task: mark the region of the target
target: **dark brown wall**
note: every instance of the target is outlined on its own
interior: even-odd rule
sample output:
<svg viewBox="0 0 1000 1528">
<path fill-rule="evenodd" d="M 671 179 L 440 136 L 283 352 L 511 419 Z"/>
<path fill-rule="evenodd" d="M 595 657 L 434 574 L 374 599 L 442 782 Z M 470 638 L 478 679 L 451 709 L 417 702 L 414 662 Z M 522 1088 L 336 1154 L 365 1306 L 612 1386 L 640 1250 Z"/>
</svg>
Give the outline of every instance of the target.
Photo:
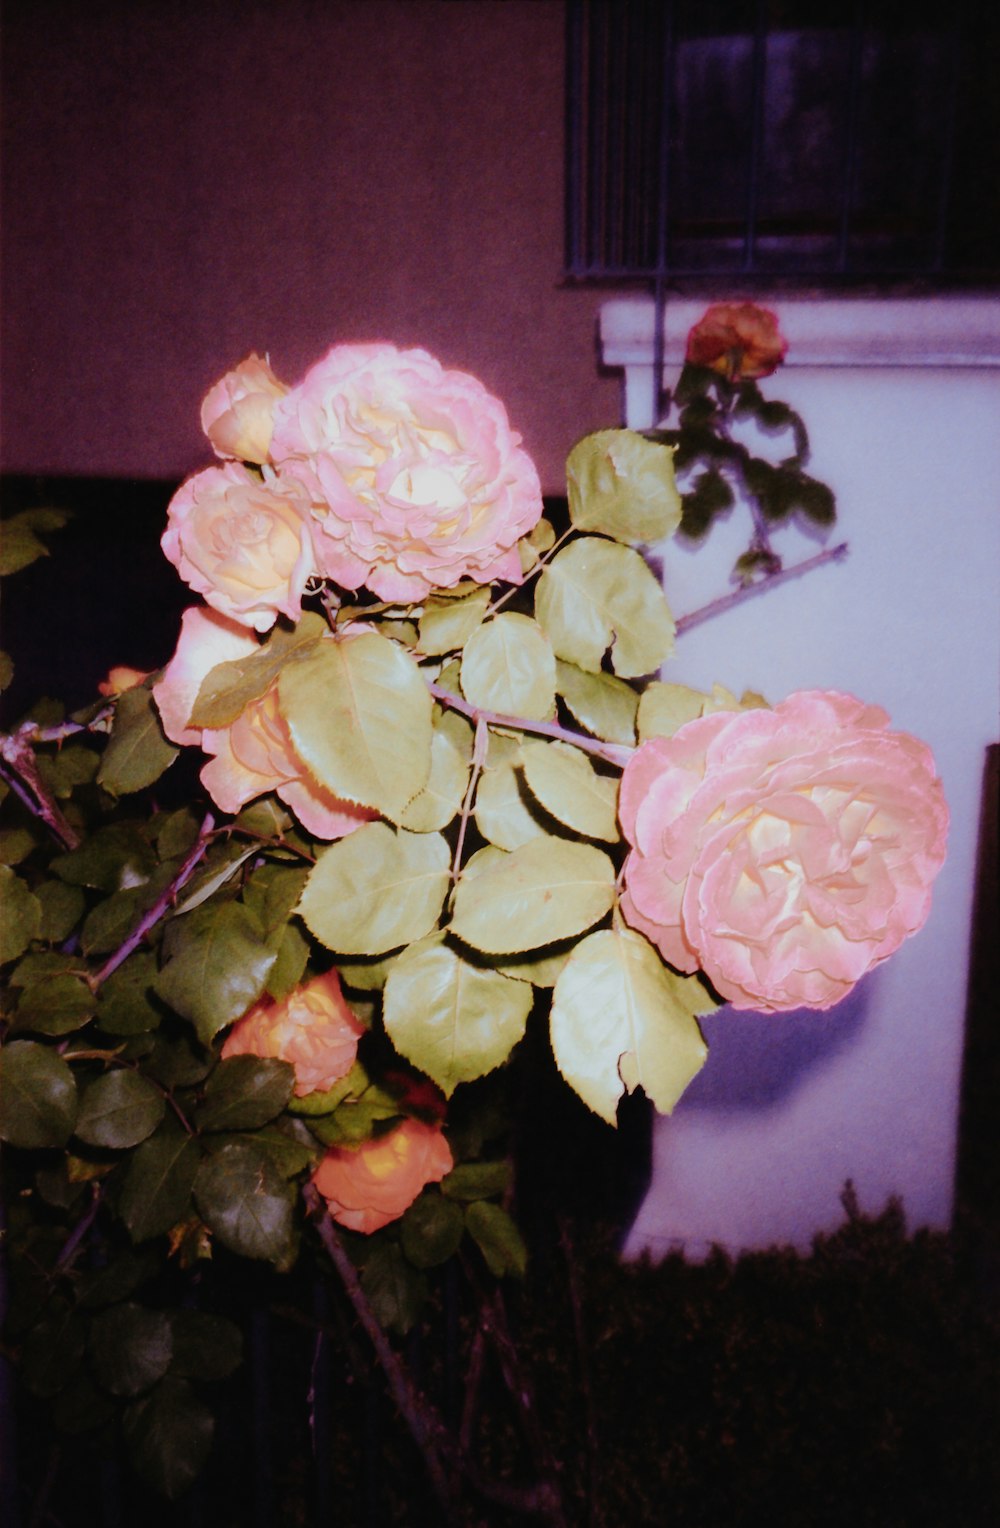
<svg viewBox="0 0 1000 1528">
<path fill-rule="evenodd" d="M 196 418 L 205 387 L 252 348 L 268 352 L 277 373 L 290 383 L 334 341 L 379 338 L 427 347 L 447 364 L 475 372 L 501 397 L 539 465 L 546 491 L 561 492 L 564 456 L 579 434 L 618 419 L 618 380 L 598 375 L 594 335 L 600 293 L 562 289 L 563 6 L 560 0 L 6 0 L 3 460 L 7 471 L 177 477 L 206 460 Z"/>
</svg>

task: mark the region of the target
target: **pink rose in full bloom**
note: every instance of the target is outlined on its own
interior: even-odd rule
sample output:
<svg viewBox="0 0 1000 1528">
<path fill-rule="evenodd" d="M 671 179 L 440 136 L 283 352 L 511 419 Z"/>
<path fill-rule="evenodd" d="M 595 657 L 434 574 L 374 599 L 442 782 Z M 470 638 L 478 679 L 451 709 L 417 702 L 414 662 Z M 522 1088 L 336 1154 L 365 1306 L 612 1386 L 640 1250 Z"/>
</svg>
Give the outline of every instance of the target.
<svg viewBox="0 0 1000 1528">
<path fill-rule="evenodd" d="M 201 780 L 218 807 L 233 814 L 247 802 L 273 790 L 291 809 L 308 832 L 317 838 L 333 840 L 346 836 L 375 815 L 366 808 L 339 799 L 313 779 L 296 753 L 287 726 L 278 709 L 276 686 L 252 703 L 227 727 L 215 729 L 191 727 L 190 717 L 202 683 L 215 665 L 248 657 L 260 649 L 248 630 L 205 607 L 191 607 L 183 615 L 177 649 L 153 691 L 166 737 L 177 744 L 197 744 L 212 757 L 201 772 Z"/>
<path fill-rule="evenodd" d="M 518 584 L 522 575 L 516 543 L 537 523 L 543 507 L 537 472 L 509 424 L 504 406 L 471 375 L 446 369 L 426 351 L 378 344 L 335 346 L 276 407 L 271 455 L 283 478 L 296 477 L 308 488 L 313 504 L 317 570 L 349 590 L 367 586 L 383 599 L 405 603 L 423 598 L 434 586 L 451 587 L 466 577 L 483 584 L 498 578 Z"/>
<path fill-rule="evenodd" d="M 347 1228 L 368 1234 L 400 1217 L 428 1183 L 440 1181 L 453 1167 L 453 1157 L 439 1125 L 431 1125 L 414 1118 L 406 1118 L 389 1133 L 367 1140 L 358 1149 L 330 1148 L 312 1176 L 316 1188 L 326 1200 L 331 1218 Z"/>
<path fill-rule="evenodd" d="M 160 541 L 164 552 L 190 587 L 224 615 L 259 632 L 270 629 L 279 613 L 298 620 L 305 583 L 315 570 L 308 495 L 302 485 L 294 481 L 278 482 L 272 474 L 262 481 L 240 464 L 232 462 L 196 473 L 181 486 L 168 507 L 168 526 Z"/>
<path fill-rule="evenodd" d="M 688 334 L 686 357 L 687 362 L 714 370 L 732 381 L 761 378 L 772 374 L 783 361 L 788 345 L 778 328 L 778 320 L 774 313 L 753 303 L 746 302 L 738 304 L 716 304 L 711 306 Z"/>
<path fill-rule="evenodd" d="M 837 692 L 797 692 L 771 710 L 714 713 L 686 724 L 671 737 L 641 745 L 624 770 L 618 814 L 631 851 L 626 862 L 622 914 L 681 971 L 703 970 L 721 996 L 738 1008 L 777 1012 L 803 1006 L 825 1009 L 842 999 L 865 972 L 891 954 L 928 917 L 932 882 L 944 861 L 948 812 L 930 750 L 908 734 L 889 731 L 886 712 Z"/>
<path fill-rule="evenodd" d="M 274 404 L 287 393 L 287 388 L 277 380 L 266 360 L 252 353 L 210 389 L 203 402 L 201 412 L 202 427 L 217 456 L 261 464 L 268 460 L 273 425 Z"/>
<path fill-rule="evenodd" d="M 222 1046 L 221 1058 L 245 1054 L 275 1058 L 292 1063 L 295 1073 L 295 1096 L 328 1091 L 352 1069 L 364 1028 L 344 999 L 337 970 L 333 969 L 293 991 L 282 1001 L 264 1000 L 253 1007 L 231 1030 Z"/>
</svg>

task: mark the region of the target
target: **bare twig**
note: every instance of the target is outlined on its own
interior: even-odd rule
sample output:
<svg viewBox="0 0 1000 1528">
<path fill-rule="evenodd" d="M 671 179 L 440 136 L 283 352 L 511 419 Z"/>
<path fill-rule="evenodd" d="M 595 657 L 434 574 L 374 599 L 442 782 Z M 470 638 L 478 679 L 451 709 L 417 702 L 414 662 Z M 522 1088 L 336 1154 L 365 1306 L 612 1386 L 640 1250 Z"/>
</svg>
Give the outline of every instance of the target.
<svg viewBox="0 0 1000 1528">
<path fill-rule="evenodd" d="M 759 594 L 805 574 L 829 562 L 842 560 L 848 553 L 848 544 L 843 542 L 795 565 L 768 574 L 760 580 L 717 599 L 695 611 L 679 618 L 676 623 L 676 630 L 679 635 Z"/>
<path fill-rule="evenodd" d="M 0 766 L 0 773 L 30 811 L 42 821 L 59 844 L 66 850 L 76 849 L 80 841 L 79 835 L 67 820 L 40 776 L 31 742 L 35 729 L 29 725 L 11 734 L 0 734 L 0 758 L 7 767 Z"/>
<path fill-rule="evenodd" d="M 439 703 L 464 715 L 476 722 L 554 738 L 602 758 L 622 769 L 635 751 L 634 747 L 610 743 L 575 732 L 554 722 L 534 721 L 485 710 L 445 690 L 434 682 L 428 684 L 429 691 Z"/>
<path fill-rule="evenodd" d="M 486 760 L 488 749 L 488 730 L 485 722 L 477 719 L 476 726 L 472 768 L 461 810 L 459 828 L 451 870 L 452 880 L 457 879 L 461 867 L 468 822 L 478 779 Z"/>
<path fill-rule="evenodd" d="M 103 1187 L 95 1182 L 91 1187 L 92 1196 L 90 1205 L 76 1225 L 63 1245 L 56 1260 L 55 1267 L 59 1272 L 69 1266 L 96 1217 L 103 1195 Z"/>
</svg>

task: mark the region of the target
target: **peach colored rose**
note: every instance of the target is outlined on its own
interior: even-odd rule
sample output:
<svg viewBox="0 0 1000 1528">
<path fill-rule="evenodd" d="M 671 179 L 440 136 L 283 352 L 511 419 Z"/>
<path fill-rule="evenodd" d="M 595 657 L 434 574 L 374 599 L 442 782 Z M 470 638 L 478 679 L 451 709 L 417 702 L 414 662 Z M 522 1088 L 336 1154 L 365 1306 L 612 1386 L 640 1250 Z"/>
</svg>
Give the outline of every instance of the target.
<svg viewBox="0 0 1000 1528">
<path fill-rule="evenodd" d="M 296 989 L 282 1001 L 262 1000 L 234 1025 L 222 1046 L 221 1058 L 245 1054 L 277 1058 L 291 1063 L 295 1071 L 295 1095 L 300 1097 L 315 1092 L 325 1092 L 348 1074 L 356 1058 L 359 1039 L 365 1030 L 344 999 L 337 970 L 333 969 Z"/>
<path fill-rule="evenodd" d="M 116 697 L 128 690 L 140 686 L 149 675 L 149 671 L 141 671 L 126 665 L 119 665 L 111 668 L 104 680 L 100 681 L 97 687 L 101 695 L 110 698 Z"/>
<path fill-rule="evenodd" d="M 247 657 L 259 650 L 257 642 L 246 629 L 205 607 L 191 607 L 183 614 L 177 650 L 153 691 L 166 737 L 177 744 L 197 744 L 212 757 L 201 772 L 201 780 L 218 807 L 233 814 L 250 800 L 273 791 L 291 808 L 307 832 L 320 839 L 339 839 L 373 817 L 368 809 L 340 800 L 312 779 L 294 749 L 288 729 L 279 712 L 275 687 L 249 706 L 228 728 L 204 729 L 190 726 L 190 716 L 204 679 L 217 664 Z"/>
<path fill-rule="evenodd" d="M 929 910 L 932 883 L 944 860 L 948 813 L 930 750 L 908 734 L 889 732 L 886 712 L 837 692 L 797 692 L 773 709 L 715 713 L 685 724 L 670 739 L 654 739 L 642 745 L 623 771 L 619 815 L 631 851 L 626 862 L 622 915 L 683 972 L 700 969 L 735 1007 L 769 1011 L 830 1007 L 846 995 L 859 978 L 923 925 Z"/>
<path fill-rule="evenodd" d="M 266 360 L 252 353 L 210 389 L 203 402 L 201 412 L 202 427 L 217 456 L 261 464 L 268 459 L 273 423 L 274 404 L 287 393 L 287 388 L 277 380 Z"/>
<path fill-rule="evenodd" d="M 435 586 L 451 587 L 467 577 L 484 584 L 499 578 L 516 584 L 523 578 L 516 544 L 538 521 L 543 506 L 537 472 L 509 424 L 504 406 L 471 375 L 446 369 L 422 349 L 400 350 L 388 344 L 335 346 L 276 407 L 271 453 L 283 476 L 294 476 L 307 486 L 313 501 L 317 566 L 322 573 L 349 590 L 366 585 L 381 598 L 401 602 L 420 600 Z"/>
<path fill-rule="evenodd" d="M 307 581 L 314 571 L 309 498 L 303 487 L 294 481 L 278 482 L 272 473 L 262 481 L 239 463 L 228 463 L 198 472 L 181 486 L 168 507 L 168 524 L 161 541 L 163 551 L 190 587 L 221 613 L 260 632 L 271 628 L 279 612 L 296 621 L 301 612 L 301 599 Z"/>
<path fill-rule="evenodd" d="M 400 1217 L 428 1183 L 440 1181 L 453 1167 L 453 1157 L 439 1127 L 407 1117 L 389 1133 L 366 1141 L 357 1149 L 333 1148 L 327 1151 L 314 1174 L 313 1183 L 327 1202 L 331 1217 L 346 1228 L 368 1234 Z"/>
<path fill-rule="evenodd" d="M 772 374 L 782 362 L 787 350 L 787 342 L 778 330 L 778 321 L 775 313 L 745 301 L 739 304 L 716 304 L 711 306 L 688 334 L 686 357 L 688 362 L 715 370 L 732 381 L 764 377 Z"/>
</svg>

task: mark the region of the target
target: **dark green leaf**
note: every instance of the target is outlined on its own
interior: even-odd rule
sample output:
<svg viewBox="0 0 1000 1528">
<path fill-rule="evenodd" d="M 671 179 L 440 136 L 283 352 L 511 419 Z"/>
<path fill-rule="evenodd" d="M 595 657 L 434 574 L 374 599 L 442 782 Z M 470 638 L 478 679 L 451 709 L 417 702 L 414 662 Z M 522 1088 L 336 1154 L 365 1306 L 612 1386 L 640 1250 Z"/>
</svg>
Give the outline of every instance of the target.
<svg viewBox="0 0 1000 1528">
<path fill-rule="evenodd" d="M 52 1048 L 30 1041 L 14 1041 L 4 1046 L 0 1054 L 0 1136 L 13 1145 L 25 1148 L 63 1147 L 72 1133 L 78 1105 L 76 1084 L 71 1069 Z"/>
<path fill-rule="evenodd" d="M 146 1079 L 139 1074 L 126 1069 L 115 1069 L 91 1082 L 82 1095 L 75 1130 L 76 1137 L 90 1145 L 114 1149 L 124 1149 L 135 1145 L 149 1137 L 164 1118 L 165 1103 L 161 1093 Z"/>
<path fill-rule="evenodd" d="M 79 977 L 67 971 L 56 971 L 24 986 L 13 1019 L 15 1027 L 19 1030 L 29 1030 L 54 1036 L 67 1034 L 80 1027 L 96 1011 L 97 999 L 85 982 Z"/>
<path fill-rule="evenodd" d="M 487 1162 L 464 1162 L 455 1167 L 441 1182 L 441 1191 L 450 1198 L 465 1201 L 473 1201 L 496 1196 L 504 1192 L 511 1182 L 511 1168 L 507 1159 Z"/>
<path fill-rule="evenodd" d="M 150 1394 L 126 1408 L 123 1425 L 134 1467 L 147 1482 L 170 1499 L 174 1499 L 191 1485 L 203 1468 L 211 1445 L 214 1428 L 214 1418 L 186 1380 L 167 1375 Z"/>
<path fill-rule="evenodd" d="M 0 918 L 0 965 L 16 959 L 26 950 L 32 940 L 39 936 L 42 916 L 42 907 L 24 881 L 7 865 L 0 865 L 0 904 L 2 911 Z"/>
<path fill-rule="evenodd" d="M 53 1419 L 59 1431 L 72 1435 L 83 1433 L 101 1427 L 115 1415 L 116 1403 L 106 1394 L 97 1388 L 84 1368 L 78 1368 L 53 1402 Z"/>
<path fill-rule="evenodd" d="M 84 1309 L 100 1309 L 127 1299 L 144 1281 L 158 1271 L 158 1260 L 147 1251 L 140 1253 L 127 1249 L 115 1251 L 103 1266 L 85 1270 L 79 1276 L 75 1287 L 78 1307 Z"/>
<path fill-rule="evenodd" d="M 268 861 L 253 870 L 244 889 L 243 903 L 256 914 L 265 933 L 269 933 L 286 923 L 300 899 L 309 873 L 309 867 Z"/>
<path fill-rule="evenodd" d="M 421 1195 L 409 1208 L 400 1223 L 401 1243 L 406 1256 L 416 1267 L 425 1269 L 445 1263 L 457 1250 L 464 1233 L 464 1216 L 459 1206 L 437 1193 L 428 1192 Z"/>
<path fill-rule="evenodd" d="M 157 960 L 152 952 L 139 950 L 128 958 L 103 984 L 98 995 L 97 1022 L 106 1033 L 120 1037 L 146 1033 L 155 1029 L 160 1024 L 163 1011 L 154 998 L 153 989 L 157 974 Z"/>
<path fill-rule="evenodd" d="M 231 902 L 207 905 L 185 918 L 174 920 L 169 931 L 169 962 L 158 978 L 157 992 L 171 1007 L 195 1024 L 200 1038 L 207 1045 L 219 1030 L 243 1015 L 259 997 L 276 956 L 276 947 L 264 941 L 257 920 L 243 906 Z"/>
<path fill-rule="evenodd" d="M 21 826 L 0 829 L 0 865 L 11 867 L 21 864 L 36 847 L 36 837 L 30 828 Z M 0 890 L 4 900 L 4 918 L 10 917 L 6 903 L 6 893 Z"/>
<path fill-rule="evenodd" d="M 204 1101 L 197 1112 L 197 1126 L 204 1131 L 225 1131 L 254 1129 L 271 1121 L 286 1105 L 294 1088 L 295 1074 L 292 1064 L 280 1060 L 247 1055 L 236 1055 L 220 1062 L 206 1084 Z"/>
<path fill-rule="evenodd" d="M 194 1085 L 205 1079 L 213 1064 L 213 1057 L 188 1033 L 173 1035 L 156 1032 L 151 1053 L 144 1069 L 154 1080 L 171 1089 Z"/>
<path fill-rule="evenodd" d="M 42 919 L 38 937 L 52 943 L 58 943 L 66 939 L 75 927 L 83 914 L 86 903 L 82 889 L 57 880 L 43 882 L 34 892 L 42 908 Z"/>
<path fill-rule="evenodd" d="M 709 468 L 699 474 L 695 480 L 693 488 L 682 497 L 682 510 L 681 532 L 689 537 L 696 539 L 706 534 L 715 517 L 729 510 L 734 502 L 733 493 L 724 476 L 715 468 Z"/>
<path fill-rule="evenodd" d="M 236 1370 L 242 1359 L 242 1335 L 238 1327 L 227 1318 L 210 1313 L 188 1310 L 176 1310 L 170 1314 L 173 1337 L 173 1356 L 170 1373 L 181 1377 L 208 1380 L 223 1379 Z"/>
<path fill-rule="evenodd" d="M 135 1397 L 148 1389 L 166 1373 L 171 1361 L 173 1346 L 170 1317 L 164 1312 L 152 1310 L 134 1303 L 112 1306 L 95 1316 L 91 1324 L 90 1351 L 95 1374 L 100 1384 L 114 1395 Z"/>
<path fill-rule="evenodd" d="M 284 1182 L 267 1153 L 247 1140 L 230 1142 L 204 1160 L 198 1172 L 195 1187 L 196 1203 L 205 1222 L 223 1244 L 236 1253 L 252 1258 L 280 1262 L 288 1252 L 292 1226 L 291 1205 Z"/>
<path fill-rule="evenodd" d="M 23 569 L 39 558 L 50 554 L 39 534 L 60 528 L 69 517 L 68 511 L 45 508 L 23 510 L 5 520 L 0 528 L 0 576 L 7 576 Z"/>
<path fill-rule="evenodd" d="M 814 524 L 825 527 L 833 524 L 836 518 L 835 498 L 830 489 L 825 485 L 802 474 L 798 479 L 793 492 L 795 508 Z"/>
<path fill-rule="evenodd" d="M 317 1160 L 320 1153 L 315 1138 L 301 1121 L 294 1121 L 285 1116 L 272 1125 L 258 1130 L 254 1133 L 254 1140 L 267 1154 L 282 1177 L 289 1180 Z"/>
<path fill-rule="evenodd" d="M 191 1194 L 200 1157 L 196 1144 L 181 1128 L 168 1118 L 155 1134 L 136 1149 L 130 1164 L 121 1195 L 120 1212 L 133 1240 L 137 1243 L 165 1232 L 190 1212 Z"/>
<path fill-rule="evenodd" d="M 141 885 L 149 879 L 157 863 L 154 851 L 143 835 L 140 824 L 133 822 L 111 823 L 99 829 L 77 849 L 53 859 L 50 869 L 67 883 L 88 886 L 109 893 L 125 887 Z"/>
<path fill-rule="evenodd" d="M 100 764 L 97 782 L 114 795 L 122 795 L 143 789 L 154 783 L 177 757 L 178 750 L 165 739 L 151 692 L 140 685 L 121 694 L 116 703 L 110 739 Z"/>
<path fill-rule="evenodd" d="M 310 953 L 309 943 L 297 925 L 288 923 L 280 933 L 276 958 L 267 979 L 266 992 L 277 1001 L 287 997 L 302 980 Z"/>
<path fill-rule="evenodd" d="M 137 921 L 143 888 L 135 887 L 116 891 L 93 907 L 87 916 L 82 927 L 80 941 L 82 950 L 88 957 L 97 954 L 108 953 L 118 948 L 128 937 Z"/>
<path fill-rule="evenodd" d="M 61 1300 L 53 1300 L 49 1304 L 43 1317 L 27 1334 L 22 1349 L 22 1362 L 25 1384 L 34 1395 L 50 1397 L 58 1393 L 70 1379 L 78 1367 L 84 1351 L 86 1338 L 86 1322 Z"/>
<path fill-rule="evenodd" d="M 94 779 L 100 762 L 98 754 L 91 748 L 79 745 L 65 745 L 53 754 L 40 754 L 37 760 L 40 777 L 51 793 L 59 799 L 68 799 L 75 788 Z"/>
<path fill-rule="evenodd" d="M 162 861 L 178 859 L 187 853 L 198 837 L 199 823 L 189 808 L 181 808 L 173 812 L 156 817 L 151 826 L 151 837 L 155 843 Z"/>
<path fill-rule="evenodd" d="M 371 1245 L 361 1276 L 362 1287 L 380 1324 L 384 1327 L 405 1335 L 418 1319 L 427 1296 L 427 1282 L 425 1276 L 408 1262 L 397 1243 L 388 1239 L 381 1239 Z"/>
<path fill-rule="evenodd" d="M 479 1247 L 492 1273 L 498 1278 L 510 1273 L 523 1277 L 527 1264 L 527 1250 L 519 1230 L 510 1215 L 499 1206 L 487 1200 L 478 1200 L 468 1206 L 465 1216 L 466 1228 Z"/>
</svg>

